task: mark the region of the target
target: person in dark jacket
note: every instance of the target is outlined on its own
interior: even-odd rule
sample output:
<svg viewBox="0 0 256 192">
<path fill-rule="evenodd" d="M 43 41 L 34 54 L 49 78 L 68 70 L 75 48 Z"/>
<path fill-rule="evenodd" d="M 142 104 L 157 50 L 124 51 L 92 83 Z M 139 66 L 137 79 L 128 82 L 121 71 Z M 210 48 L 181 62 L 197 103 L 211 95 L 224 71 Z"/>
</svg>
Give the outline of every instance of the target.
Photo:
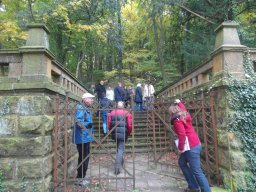
<svg viewBox="0 0 256 192">
<path fill-rule="evenodd" d="M 129 91 L 127 87 L 128 86 L 124 86 L 124 90 L 123 88 L 124 94 L 124 104 L 125 108 L 127 108 L 129 104 L 129 102 L 131 98 Z"/>
<path fill-rule="evenodd" d="M 113 107 L 112 102 L 111 100 L 107 98 L 105 94 L 103 92 L 103 97 L 104 97 L 100 102 L 101 111 L 101 115 L 103 126 L 103 131 L 104 135 L 106 135 L 108 130 L 107 127 L 107 117 L 109 113 L 111 108 Z"/>
<path fill-rule="evenodd" d="M 93 137 L 92 136 L 94 133 L 94 128 L 92 120 L 90 108 L 94 100 L 94 95 L 93 95 L 89 93 L 85 93 L 82 97 L 82 101 L 76 106 L 75 119 L 75 126 L 73 130 L 72 141 L 75 145 L 76 144 L 79 157 L 78 158 L 78 165 L 80 165 L 77 169 L 77 178 L 78 180 L 76 184 L 83 186 L 85 186 L 90 185 L 88 181 L 84 179 L 86 177 L 86 173 L 88 168 L 89 160 L 90 146 L 90 142 L 94 141 Z"/>
<path fill-rule="evenodd" d="M 106 96 L 106 89 L 104 85 L 104 81 L 102 79 L 98 85 L 97 85 L 95 89 L 95 93 L 97 94 L 98 100 L 100 103 L 100 100 L 104 98 L 103 95 L 104 93 Z"/>
<path fill-rule="evenodd" d="M 116 104 L 120 101 L 124 101 L 124 91 L 122 87 L 122 85 L 119 81 L 118 85 L 114 88 L 114 97 Z"/>
<path fill-rule="evenodd" d="M 108 129 L 112 131 L 111 134 L 112 139 L 117 142 L 117 151 L 115 165 L 115 170 L 114 172 L 117 176 L 120 172 L 121 167 L 124 163 L 123 155 L 124 151 L 124 145 L 132 131 L 132 114 L 128 111 L 124 109 L 124 103 L 119 101 L 117 104 L 117 108 L 118 109 L 112 110 L 108 116 Z"/>
<path fill-rule="evenodd" d="M 201 168 L 200 158 L 200 154 L 202 147 L 199 138 L 192 125 L 192 119 L 190 115 L 187 111 L 185 105 L 178 99 L 175 101 L 176 105 L 170 106 L 169 111 L 171 122 L 174 128 L 174 130 L 178 137 L 178 149 L 180 153 L 179 159 L 178 161 L 179 165 L 188 184 L 188 188 L 184 192 L 210 192 L 211 190 L 208 182 Z M 184 150 L 186 139 L 188 143 L 190 150 Z"/>
<path fill-rule="evenodd" d="M 100 103 L 103 98 L 104 98 L 103 95 L 104 93 L 106 96 L 106 89 L 104 85 L 104 81 L 102 79 L 98 85 L 96 85 L 95 92 L 97 95 L 99 105 L 100 107 Z M 98 111 L 94 114 L 96 114 L 97 117 L 99 115 L 99 111 Z"/>
<path fill-rule="evenodd" d="M 135 91 L 135 111 L 143 111 L 142 102 L 143 102 L 143 98 L 142 94 L 141 85 L 142 84 L 138 83 Z"/>
<path fill-rule="evenodd" d="M 129 94 L 128 98 L 129 96 L 128 105 L 130 105 L 131 108 L 132 104 L 132 103 L 134 99 L 134 94 L 133 90 L 131 86 L 128 86 L 128 96 Z"/>
</svg>

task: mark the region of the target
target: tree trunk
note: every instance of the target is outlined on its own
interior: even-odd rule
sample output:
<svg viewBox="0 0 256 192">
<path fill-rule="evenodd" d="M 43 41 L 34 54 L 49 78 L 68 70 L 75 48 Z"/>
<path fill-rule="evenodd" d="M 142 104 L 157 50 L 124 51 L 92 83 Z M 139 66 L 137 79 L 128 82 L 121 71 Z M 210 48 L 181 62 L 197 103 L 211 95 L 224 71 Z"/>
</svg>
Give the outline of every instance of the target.
<svg viewBox="0 0 256 192">
<path fill-rule="evenodd" d="M 64 51 L 63 46 L 64 48 L 63 41 L 63 35 L 62 33 L 63 29 L 59 26 L 57 26 L 58 29 L 56 33 L 56 55 L 57 59 L 61 64 L 65 65 L 65 60 Z"/>
<path fill-rule="evenodd" d="M 111 43 L 109 36 L 109 32 L 108 34 L 107 39 L 107 44 L 106 59 L 106 69 L 107 71 L 111 71 L 113 67 L 113 59 L 112 55 L 113 51 Z"/>
<path fill-rule="evenodd" d="M 84 62 L 85 56 L 84 52 L 82 52 L 79 54 L 79 58 L 76 68 L 76 78 L 80 80 L 81 80 L 81 64 Z"/>
<path fill-rule="evenodd" d="M 156 48 L 159 64 L 163 80 L 163 85 L 166 86 L 167 84 L 166 76 L 164 66 L 163 57 L 161 44 L 160 40 L 161 41 L 158 36 L 158 31 L 157 22 L 154 14 L 152 17 L 153 23 L 154 33 Z"/>
<path fill-rule="evenodd" d="M 117 3 L 118 9 L 117 13 L 118 25 L 118 41 L 117 39 L 118 43 L 116 44 L 118 44 L 117 48 L 118 52 L 117 62 L 118 66 L 118 73 L 120 81 L 124 80 L 123 79 L 122 74 L 123 65 L 122 60 L 123 54 L 122 50 L 123 48 L 122 31 L 121 14 L 121 5 L 120 0 L 118 0 Z"/>
</svg>

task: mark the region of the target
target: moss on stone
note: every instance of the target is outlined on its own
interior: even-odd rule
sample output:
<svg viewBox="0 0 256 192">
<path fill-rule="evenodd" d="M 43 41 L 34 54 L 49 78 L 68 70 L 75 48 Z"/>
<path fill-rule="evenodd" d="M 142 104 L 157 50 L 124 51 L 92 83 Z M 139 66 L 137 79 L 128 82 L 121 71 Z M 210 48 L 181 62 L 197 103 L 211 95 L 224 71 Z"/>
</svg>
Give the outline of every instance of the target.
<svg viewBox="0 0 256 192">
<path fill-rule="evenodd" d="M 0 141 L 0 156 L 6 157 L 11 156 L 21 156 L 19 157 L 31 156 L 44 155 L 52 151 L 52 141 L 51 136 L 41 136 L 37 137 L 27 138 L 19 137 L 15 137 L 1 138 Z"/>
<path fill-rule="evenodd" d="M 211 187 L 211 191 L 214 192 L 230 192 L 230 190 L 218 187 Z"/>
<path fill-rule="evenodd" d="M 41 134 L 43 135 L 48 132 L 54 129 L 54 116 L 43 115 L 39 115 L 37 116 L 20 116 L 19 119 L 19 130 L 21 134 Z"/>
</svg>

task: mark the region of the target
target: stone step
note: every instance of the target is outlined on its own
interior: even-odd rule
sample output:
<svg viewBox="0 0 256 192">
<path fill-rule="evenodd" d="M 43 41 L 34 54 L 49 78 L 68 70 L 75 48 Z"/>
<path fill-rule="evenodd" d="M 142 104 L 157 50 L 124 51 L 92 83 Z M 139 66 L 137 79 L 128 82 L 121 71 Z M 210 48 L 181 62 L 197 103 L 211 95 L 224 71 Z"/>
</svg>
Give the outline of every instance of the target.
<svg viewBox="0 0 256 192">
<path fill-rule="evenodd" d="M 98 146 L 97 149 L 95 149 L 96 145 L 97 144 L 93 143 L 91 145 L 91 150 L 97 150 L 97 152 L 104 153 L 109 152 L 113 154 L 116 154 L 116 145 L 114 143 L 110 145 L 111 144 L 105 145 L 103 144 L 100 150 Z M 140 144 L 134 145 L 135 153 L 144 152 L 153 152 L 153 147 L 144 143 L 142 144 Z M 156 151 L 161 152 L 165 151 L 163 150 L 170 151 L 170 148 L 167 146 L 161 146 L 161 149 L 159 144 L 158 146 L 157 144 Z M 133 152 L 133 146 L 131 144 L 127 143 L 125 146 L 125 150 L 124 151 L 129 153 Z"/>
<path fill-rule="evenodd" d="M 143 133 L 139 134 L 134 134 L 134 140 L 137 141 L 148 140 L 146 139 L 150 140 L 153 140 L 153 134 L 149 134 L 147 135 L 146 133 Z M 161 134 L 159 133 L 154 135 L 156 136 L 155 137 L 156 141 L 161 140 L 167 139 L 168 140 L 167 138 L 169 138 L 168 135 L 166 135 L 162 133 Z M 99 134 L 97 133 L 96 133 L 93 135 L 97 138 L 99 138 Z M 105 136 L 102 134 L 100 134 L 101 139 Z M 132 135 L 128 137 L 129 140 L 132 139 Z M 110 139 L 111 139 L 111 134 L 107 137 Z"/>
<path fill-rule="evenodd" d="M 135 148 L 134 152 L 137 153 L 152 153 L 153 151 L 153 149 L 152 148 L 148 148 L 142 147 L 140 148 Z M 107 151 L 103 149 L 99 150 L 98 148 L 96 149 L 98 154 L 103 154 L 110 153 L 115 155 L 116 153 L 116 149 L 114 148 L 109 148 L 109 150 Z M 124 152 L 127 153 L 133 153 L 133 152 L 132 148 L 130 148 L 126 147 Z M 162 152 L 164 150 L 169 151 L 169 149 L 167 148 L 158 148 L 157 147 L 156 152 Z M 93 146 L 92 145 L 91 150 L 94 150 Z"/>
<path fill-rule="evenodd" d="M 149 119 L 148 121 L 146 112 L 137 112 L 139 113 L 134 113 L 134 145 L 132 142 L 132 138 L 130 135 L 125 146 L 125 151 L 128 152 L 132 152 L 133 146 L 134 148 L 136 153 L 140 153 L 152 151 L 153 139 L 153 133 L 154 133 L 152 129 L 148 128 L 147 124 L 152 119 Z M 163 127 L 163 123 L 159 122 L 156 116 L 155 125 L 156 127 L 155 132 L 155 136 L 156 150 L 159 151 L 170 149 L 169 148 L 170 145 L 168 141 L 168 136 L 165 129 Z M 93 118 L 94 122 L 95 134 L 96 138 L 100 139 L 101 139 L 105 136 L 103 134 L 102 123 L 101 118 L 99 117 L 94 116 Z M 106 148 L 107 148 L 112 151 L 110 152 L 116 153 L 116 143 L 111 139 L 111 135 L 107 136 L 109 137 L 101 144 Z M 99 150 L 101 154 L 102 153 L 106 153 L 106 151 L 104 150 Z M 93 144 L 92 142 L 92 147 L 94 147 L 98 144 L 94 142 Z M 101 137 L 101 138 L 99 138 L 99 133 Z M 161 128 L 159 131 L 159 127 Z"/>
</svg>

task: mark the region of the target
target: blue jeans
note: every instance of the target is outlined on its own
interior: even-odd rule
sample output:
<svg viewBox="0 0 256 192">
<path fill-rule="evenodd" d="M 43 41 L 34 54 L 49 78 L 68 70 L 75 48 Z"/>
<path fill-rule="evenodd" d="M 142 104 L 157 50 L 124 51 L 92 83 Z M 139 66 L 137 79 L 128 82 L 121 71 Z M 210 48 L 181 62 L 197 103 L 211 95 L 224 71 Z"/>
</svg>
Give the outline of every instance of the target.
<svg viewBox="0 0 256 192">
<path fill-rule="evenodd" d="M 181 153 L 181 154 L 178 161 L 179 165 L 188 184 L 188 188 L 191 189 L 195 189 L 200 187 L 201 191 L 202 192 L 210 192 L 211 190 L 208 182 L 201 168 L 200 161 L 200 153 L 202 149 L 201 144 L 191 148 L 190 150 L 183 153 Z"/>
<path fill-rule="evenodd" d="M 124 160 L 123 161 L 124 146 L 124 141 L 118 141 L 117 139 L 117 151 L 115 164 L 115 168 L 119 169 L 123 166 Z"/>
<path fill-rule="evenodd" d="M 136 101 L 135 105 L 136 103 L 135 107 L 135 111 L 143 111 L 142 103 L 137 103 Z"/>
<path fill-rule="evenodd" d="M 102 114 L 102 117 L 103 129 L 104 134 L 108 133 L 107 132 L 107 114 Z"/>
<path fill-rule="evenodd" d="M 152 110 L 152 104 L 153 98 L 151 95 L 150 97 L 146 97 L 146 100 L 147 110 Z"/>
</svg>

